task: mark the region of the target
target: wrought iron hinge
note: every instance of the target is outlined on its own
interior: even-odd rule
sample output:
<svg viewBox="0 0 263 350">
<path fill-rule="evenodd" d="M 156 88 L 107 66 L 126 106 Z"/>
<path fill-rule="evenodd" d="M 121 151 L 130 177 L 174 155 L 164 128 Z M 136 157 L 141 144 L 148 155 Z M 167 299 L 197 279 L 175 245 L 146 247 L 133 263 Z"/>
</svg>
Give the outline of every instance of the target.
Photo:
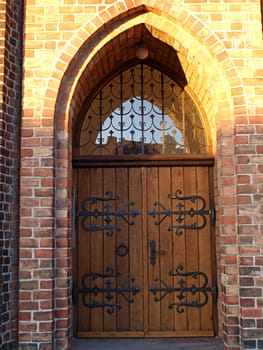
<svg viewBox="0 0 263 350">
<path fill-rule="evenodd" d="M 216 212 L 215 208 L 213 208 L 209 210 L 209 213 L 211 217 L 213 224 L 215 224 L 216 220 Z"/>
<path fill-rule="evenodd" d="M 78 294 L 79 292 L 78 285 L 77 281 L 73 281 L 72 292 L 72 299 L 73 305 L 77 305 L 78 301 Z"/>
<path fill-rule="evenodd" d="M 212 283 L 212 288 L 211 288 L 213 303 L 216 304 L 217 304 L 218 294 L 218 292 L 217 283 L 215 282 Z"/>
</svg>

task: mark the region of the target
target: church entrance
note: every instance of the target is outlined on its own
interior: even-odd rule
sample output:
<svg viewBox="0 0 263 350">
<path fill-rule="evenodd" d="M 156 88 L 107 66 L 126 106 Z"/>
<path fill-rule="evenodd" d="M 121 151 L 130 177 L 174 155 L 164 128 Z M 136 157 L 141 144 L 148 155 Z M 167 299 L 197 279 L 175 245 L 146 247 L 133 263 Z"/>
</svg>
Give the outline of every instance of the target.
<svg viewBox="0 0 263 350">
<path fill-rule="evenodd" d="M 119 74 L 101 90 L 91 104 L 82 122 L 79 134 L 79 152 L 74 158 L 76 199 L 76 231 L 74 255 L 74 267 L 75 273 L 73 293 L 75 308 L 75 332 L 78 337 L 173 337 L 214 336 L 216 314 L 215 307 L 217 291 L 215 273 L 213 225 L 214 221 L 213 182 L 213 158 L 206 154 L 206 137 L 201 118 L 193 102 L 183 89 L 162 72 L 142 63 Z"/>
</svg>

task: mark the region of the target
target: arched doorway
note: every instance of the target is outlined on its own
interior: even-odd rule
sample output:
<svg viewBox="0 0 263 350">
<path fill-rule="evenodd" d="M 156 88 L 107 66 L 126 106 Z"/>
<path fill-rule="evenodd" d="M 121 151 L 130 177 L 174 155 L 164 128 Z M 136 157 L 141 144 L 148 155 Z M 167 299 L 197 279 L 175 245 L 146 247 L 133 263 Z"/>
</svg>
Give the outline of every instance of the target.
<svg viewBox="0 0 263 350">
<path fill-rule="evenodd" d="M 74 156 L 76 199 L 76 224 L 74 277 L 75 328 L 77 337 L 157 337 L 186 336 L 213 336 L 216 331 L 216 287 L 213 227 L 214 214 L 213 193 L 213 159 L 210 155 L 209 131 L 206 126 L 205 117 L 201 115 L 195 103 L 185 89 L 181 78 L 177 80 L 168 75 L 164 67 L 157 67 L 152 61 L 145 64 L 140 61 L 132 63 L 102 83 L 100 88 L 91 96 L 83 111 L 75 133 Z"/>
</svg>

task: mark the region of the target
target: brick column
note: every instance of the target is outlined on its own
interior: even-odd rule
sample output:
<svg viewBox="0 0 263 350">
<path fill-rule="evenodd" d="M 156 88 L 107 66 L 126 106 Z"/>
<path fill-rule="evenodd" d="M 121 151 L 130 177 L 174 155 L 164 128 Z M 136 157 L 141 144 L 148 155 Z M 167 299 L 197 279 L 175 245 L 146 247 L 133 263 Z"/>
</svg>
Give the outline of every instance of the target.
<svg viewBox="0 0 263 350">
<path fill-rule="evenodd" d="M 238 158 L 238 164 L 237 168 L 238 176 L 238 196 L 239 214 L 238 218 L 239 226 L 238 230 L 239 238 L 239 264 L 240 304 L 241 308 L 240 315 L 241 337 L 241 342 L 244 349 L 263 349 L 263 344 L 263 279 L 262 275 L 263 263 L 262 250 L 263 243 L 262 232 L 262 202 L 263 198 L 262 194 L 263 178 L 262 172 L 263 170 L 263 136 L 263 127 L 260 123 L 263 117 L 249 117 L 252 122 L 253 119 L 253 125 L 247 124 L 247 116 L 239 117 L 239 123 L 237 126 L 236 146 Z"/>
<path fill-rule="evenodd" d="M 7 0 L 9 1 L 1 1 L 0 8 L 0 14 L 1 18 L 0 25 L 1 38 L 0 43 L 0 59 L 1 63 L 0 70 L 0 348 L 5 350 L 10 349 L 17 349 L 17 341 L 18 273 L 18 219 L 19 197 L 19 157 L 21 105 L 22 54 L 23 14 L 23 1 Z"/>
<path fill-rule="evenodd" d="M 54 159 L 53 128 L 48 118 L 37 115 L 37 111 L 26 109 L 24 113 L 23 127 L 21 143 L 21 165 L 23 169 L 21 176 L 20 247 L 20 273 L 19 334 L 20 349 L 28 349 L 32 350 L 43 349 L 48 350 L 53 348 L 54 326 L 55 319 L 54 308 L 54 219 Z"/>
</svg>

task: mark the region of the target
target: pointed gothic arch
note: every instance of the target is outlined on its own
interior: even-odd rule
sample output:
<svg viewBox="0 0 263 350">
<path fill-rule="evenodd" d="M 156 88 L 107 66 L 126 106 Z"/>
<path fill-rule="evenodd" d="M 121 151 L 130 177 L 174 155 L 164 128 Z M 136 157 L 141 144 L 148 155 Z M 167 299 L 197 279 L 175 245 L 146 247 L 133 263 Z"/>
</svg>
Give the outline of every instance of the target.
<svg viewBox="0 0 263 350">
<path fill-rule="evenodd" d="M 239 79 L 231 62 L 221 42 L 205 27 L 197 33 L 191 33 L 191 16 L 185 11 L 173 11 L 173 7 L 179 6 L 170 4 L 168 10 L 171 14 L 159 23 L 158 18 L 159 14 L 158 10 L 154 11 L 149 7 L 143 9 L 139 7 L 131 13 L 127 12 L 128 23 L 131 18 L 135 19 L 135 25 L 141 27 L 141 23 L 148 23 L 160 43 L 166 41 L 172 48 L 173 53 L 176 47 L 180 51 L 180 56 L 184 61 L 184 69 L 190 77 L 193 68 L 203 76 L 203 81 L 208 82 L 208 90 L 213 87 L 213 96 L 204 96 L 198 107 L 202 110 L 207 108 L 202 101 L 209 101 L 208 110 L 212 110 L 212 119 L 209 119 L 209 123 L 214 123 L 213 127 L 215 136 L 215 124 L 219 130 L 220 135 L 224 134 L 220 129 L 220 118 L 231 120 L 232 116 L 232 99 L 235 94 L 235 83 L 239 86 Z M 102 75 L 109 68 L 117 64 L 106 60 L 107 50 L 103 36 L 99 29 L 100 25 L 95 18 L 92 30 L 88 27 L 81 29 L 80 36 L 76 34 L 63 53 L 48 85 L 47 96 L 54 86 L 59 87 L 55 116 L 56 120 L 57 164 L 57 170 L 56 191 L 59 193 L 64 184 L 68 183 L 69 195 L 67 199 L 67 203 L 71 202 L 70 190 L 71 186 L 71 157 L 72 131 L 79 115 L 79 107 L 84 105 L 87 96 L 84 91 L 89 91 L 93 83 L 94 67 L 105 66 Z M 122 10 L 116 8 L 117 18 L 122 18 L 121 22 L 111 21 L 108 28 L 121 28 L 124 18 Z M 59 225 L 61 214 L 66 210 L 65 201 L 57 201 L 56 208 L 56 217 Z M 194 83 L 187 87 L 189 94 L 196 100 L 195 92 L 201 88 Z M 163 35 L 160 28 L 164 29 L 166 22 L 170 25 L 172 35 Z M 84 33 L 90 33 L 90 40 L 83 39 L 83 45 L 80 49 L 79 37 L 84 38 Z M 128 56 L 122 52 L 123 58 L 127 61 L 129 57 L 134 57 L 132 53 Z M 213 135 L 213 153 L 216 149 L 216 141 Z M 128 34 L 132 31 L 132 20 L 128 26 Z M 72 57 L 72 52 L 77 52 L 71 62 L 66 57 Z M 118 66 L 122 66 L 122 60 L 117 58 Z M 224 66 L 227 66 L 226 77 L 223 73 Z M 69 218 L 67 229 L 72 227 Z M 220 168 L 221 161 L 219 156 L 218 168 Z M 123 35 L 125 27 L 119 30 Z M 112 31 L 107 29 L 106 36 Z M 210 62 L 205 68 L 204 62 Z M 169 22 L 170 15 L 174 22 Z M 116 39 L 114 46 L 119 45 Z M 155 22 L 160 24 L 157 29 Z M 99 53 L 96 57 L 96 47 Z M 109 43 L 113 43 L 111 36 Z M 195 58 L 195 52 L 199 53 Z M 62 79 L 58 78 L 58 72 Z M 231 97 L 231 90 L 234 95 Z M 103 41 L 103 46 L 99 45 Z M 233 76 L 238 78 L 233 80 Z M 71 269 L 69 260 L 69 269 Z M 206 73 L 207 66 L 209 69 Z"/>
</svg>

